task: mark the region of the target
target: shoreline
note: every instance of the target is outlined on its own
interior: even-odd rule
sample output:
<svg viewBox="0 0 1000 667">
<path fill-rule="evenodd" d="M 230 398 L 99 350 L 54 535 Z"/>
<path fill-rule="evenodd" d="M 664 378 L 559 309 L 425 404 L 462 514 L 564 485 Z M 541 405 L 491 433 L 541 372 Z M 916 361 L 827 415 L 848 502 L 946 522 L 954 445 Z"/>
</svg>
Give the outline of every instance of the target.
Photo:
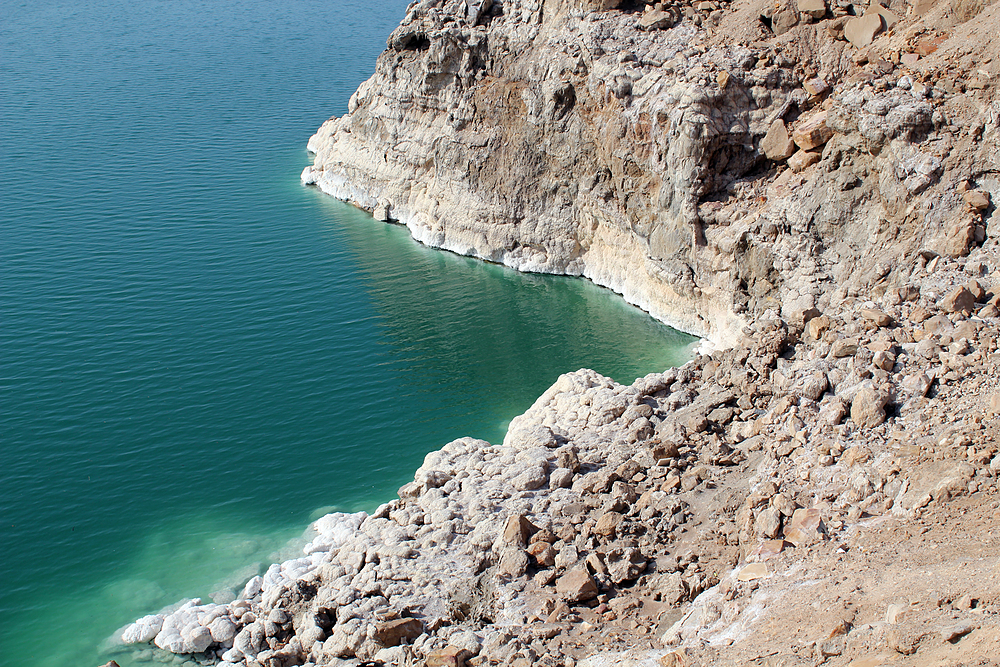
<svg viewBox="0 0 1000 667">
<path fill-rule="evenodd" d="M 991 659 L 1000 625 L 1000 588 L 969 563 L 1000 557 L 1000 546 L 953 543 L 949 520 L 985 536 L 1000 492 L 1000 254 L 994 203 L 1000 184 L 991 170 L 1000 141 L 993 84 L 956 86 L 943 62 L 965 48 L 1000 55 L 984 25 L 1000 16 L 997 5 L 958 22 L 943 4 L 902 19 L 881 6 L 865 45 L 845 25 L 865 18 L 747 1 L 675 12 L 649 4 L 641 14 L 611 3 L 510 2 L 469 6 L 430 1 L 411 6 L 371 79 L 352 96 L 347 116 L 328 120 L 308 142 L 316 158 L 301 180 L 371 212 L 378 221 L 401 220 L 417 242 L 525 270 L 586 276 L 680 330 L 698 330 L 708 342 L 688 364 L 620 385 L 587 369 L 563 375 L 511 424 L 502 445 L 463 437 L 428 454 L 410 482 L 371 515 L 326 518 L 310 554 L 274 566 L 230 605 L 190 606 L 164 618 L 148 617 L 125 629 L 125 639 L 198 654 L 225 667 L 361 664 L 586 667 L 660 664 L 913 665 Z M 920 590 L 911 571 L 924 566 L 936 589 Z M 931 48 L 918 47 L 922 29 L 941 36 Z"/>
</svg>

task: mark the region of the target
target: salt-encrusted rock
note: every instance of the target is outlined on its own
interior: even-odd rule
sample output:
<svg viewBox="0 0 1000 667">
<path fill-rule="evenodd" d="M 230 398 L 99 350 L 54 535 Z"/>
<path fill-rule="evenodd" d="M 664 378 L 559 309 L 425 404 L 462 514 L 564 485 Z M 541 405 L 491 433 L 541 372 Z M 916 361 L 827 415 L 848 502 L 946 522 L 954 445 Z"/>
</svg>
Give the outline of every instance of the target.
<svg viewBox="0 0 1000 667">
<path fill-rule="evenodd" d="M 152 641 L 160 631 L 162 627 L 164 617 L 162 614 L 146 615 L 126 627 L 122 634 L 122 642 L 126 644 L 144 643 Z"/>
</svg>

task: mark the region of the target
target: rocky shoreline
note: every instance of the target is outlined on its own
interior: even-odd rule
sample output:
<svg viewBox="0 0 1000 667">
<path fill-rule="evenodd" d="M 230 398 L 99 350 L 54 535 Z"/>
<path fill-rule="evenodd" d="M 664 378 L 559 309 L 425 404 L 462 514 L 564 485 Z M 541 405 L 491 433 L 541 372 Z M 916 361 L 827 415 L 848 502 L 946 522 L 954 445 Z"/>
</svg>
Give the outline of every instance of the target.
<svg viewBox="0 0 1000 667">
<path fill-rule="evenodd" d="M 124 627 L 119 639 L 231 667 L 319 665 L 817 665 L 995 664 L 1000 617 L 999 548 L 992 529 L 1000 515 L 1000 247 L 994 199 L 1000 192 L 1000 109 L 994 83 L 1000 63 L 1000 8 L 981 2 L 900 2 L 881 6 L 807 0 L 773 3 L 468 2 L 425 0 L 412 5 L 370 80 L 352 97 L 349 115 L 328 121 L 309 142 L 316 158 L 302 180 L 408 227 L 424 243 L 529 270 L 589 276 L 671 324 L 711 339 L 716 350 L 625 387 L 586 369 L 563 376 L 511 425 L 502 445 L 464 437 L 430 454 L 396 499 L 371 514 L 330 515 L 317 521 L 302 557 L 274 565 L 227 605 L 195 601 Z"/>
</svg>

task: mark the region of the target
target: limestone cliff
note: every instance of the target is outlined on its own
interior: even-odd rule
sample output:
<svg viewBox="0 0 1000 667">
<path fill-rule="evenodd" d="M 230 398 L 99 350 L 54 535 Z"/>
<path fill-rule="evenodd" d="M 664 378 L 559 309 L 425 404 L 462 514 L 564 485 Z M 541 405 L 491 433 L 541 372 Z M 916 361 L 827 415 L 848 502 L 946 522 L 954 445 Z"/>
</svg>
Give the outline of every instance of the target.
<svg viewBox="0 0 1000 667">
<path fill-rule="evenodd" d="M 861 51 L 844 38 L 845 22 L 862 7 L 833 4 L 809 15 L 786 3 L 752 2 L 655 5 L 579 0 L 425 0 L 411 5 L 377 64 L 376 72 L 351 98 L 347 116 L 329 119 L 308 142 L 316 162 L 303 173 L 303 181 L 374 212 L 377 218 L 401 222 L 423 243 L 530 271 L 583 275 L 616 291 L 670 324 L 726 345 L 736 340 L 748 314 L 772 308 L 793 319 L 860 289 L 881 291 L 900 284 L 934 255 L 962 256 L 985 239 L 990 209 L 968 205 L 960 189 L 997 189 L 997 133 L 988 60 L 972 82 L 953 76 L 954 43 L 975 42 L 965 53 L 970 60 L 998 49 L 980 20 L 961 25 L 946 2 L 886 33 L 890 19 L 875 17 L 876 42 Z M 899 54 L 917 57 L 905 67 Z M 956 83 L 972 94 L 957 96 Z"/>
</svg>

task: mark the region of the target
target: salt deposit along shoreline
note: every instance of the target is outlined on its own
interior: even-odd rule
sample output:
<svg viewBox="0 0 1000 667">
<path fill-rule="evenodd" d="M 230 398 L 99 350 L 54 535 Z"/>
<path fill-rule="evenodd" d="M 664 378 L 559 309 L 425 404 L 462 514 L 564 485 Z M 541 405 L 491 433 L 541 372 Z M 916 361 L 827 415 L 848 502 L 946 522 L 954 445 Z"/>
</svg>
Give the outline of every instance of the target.
<svg viewBox="0 0 1000 667">
<path fill-rule="evenodd" d="M 353 665 L 374 661 L 398 665 L 733 666 L 992 664 L 1000 622 L 999 546 L 990 531 L 1000 511 L 1000 221 L 994 204 L 1000 193 L 1000 34 L 1000 4 L 941 1 L 870 6 L 760 1 L 656 3 L 578 0 L 424 1 L 413 4 L 345 116 L 326 121 L 308 145 L 316 157 L 302 180 L 374 212 L 376 219 L 404 222 L 420 242 L 528 270 L 587 276 L 678 328 L 699 333 L 719 346 L 679 368 L 648 375 L 625 387 L 586 369 L 564 375 L 512 424 L 501 445 L 463 437 L 431 453 L 396 498 L 369 515 L 326 516 L 303 557 L 273 566 L 234 603 L 188 607 L 127 626 L 122 638 L 198 652 L 199 660 L 226 666 Z"/>
</svg>

